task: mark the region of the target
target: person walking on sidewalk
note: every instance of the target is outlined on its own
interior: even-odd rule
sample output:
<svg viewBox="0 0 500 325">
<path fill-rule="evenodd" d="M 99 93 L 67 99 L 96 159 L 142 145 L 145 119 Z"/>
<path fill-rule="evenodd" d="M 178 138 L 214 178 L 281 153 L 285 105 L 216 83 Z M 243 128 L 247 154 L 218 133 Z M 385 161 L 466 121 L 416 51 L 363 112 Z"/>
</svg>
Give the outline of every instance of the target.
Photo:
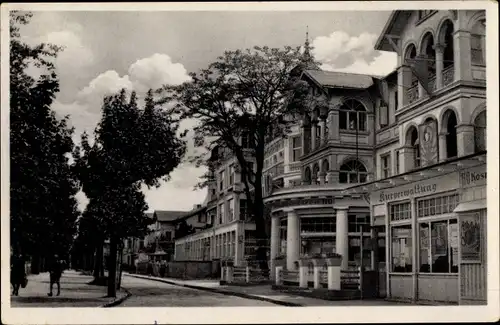
<svg viewBox="0 0 500 325">
<path fill-rule="evenodd" d="M 24 260 L 22 256 L 17 254 L 12 256 L 11 261 L 11 283 L 13 287 L 13 295 L 18 296 L 19 294 L 19 289 L 26 280 L 26 275 L 25 264 Z"/>
<path fill-rule="evenodd" d="M 54 258 L 49 268 L 50 280 L 50 291 L 47 296 L 52 296 L 53 286 L 55 283 L 57 286 L 57 294 L 55 295 L 59 296 L 60 294 L 60 280 L 62 273 L 62 265 L 58 257 L 58 255 L 54 255 Z"/>
</svg>

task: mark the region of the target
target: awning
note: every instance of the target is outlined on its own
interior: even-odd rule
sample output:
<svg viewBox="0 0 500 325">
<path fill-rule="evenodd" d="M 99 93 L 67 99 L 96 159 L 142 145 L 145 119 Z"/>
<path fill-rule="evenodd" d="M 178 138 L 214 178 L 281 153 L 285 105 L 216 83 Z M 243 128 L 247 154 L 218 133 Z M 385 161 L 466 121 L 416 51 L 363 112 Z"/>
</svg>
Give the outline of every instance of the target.
<svg viewBox="0 0 500 325">
<path fill-rule="evenodd" d="M 457 207 L 455 208 L 453 212 L 458 213 L 476 210 L 485 209 L 487 208 L 487 203 L 486 199 L 481 199 L 481 200 L 459 203 Z"/>
</svg>

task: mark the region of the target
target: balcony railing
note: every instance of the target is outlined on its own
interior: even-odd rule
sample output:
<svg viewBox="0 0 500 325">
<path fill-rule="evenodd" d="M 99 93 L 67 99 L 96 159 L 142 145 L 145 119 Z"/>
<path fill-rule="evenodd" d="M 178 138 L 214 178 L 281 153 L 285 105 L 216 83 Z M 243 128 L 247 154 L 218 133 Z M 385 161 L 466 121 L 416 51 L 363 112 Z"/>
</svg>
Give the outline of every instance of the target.
<svg viewBox="0 0 500 325">
<path fill-rule="evenodd" d="M 454 66 L 452 65 L 443 70 L 442 75 L 442 80 L 443 88 L 454 82 Z M 418 88 L 420 87 L 416 84 L 406 90 L 407 92 L 408 104 L 412 103 L 419 99 L 419 93 Z M 429 88 L 431 92 L 435 92 L 437 90 L 436 75 L 429 77 Z"/>
<path fill-rule="evenodd" d="M 455 70 L 453 65 L 452 65 L 443 70 L 443 85 L 444 87 L 452 83 L 453 83 Z"/>
<path fill-rule="evenodd" d="M 284 163 L 282 162 L 274 166 L 269 169 L 268 170 L 267 172 L 272 175 L 273 178 L 280 176 L 284 174 Z"/>
<path fill-rule="evenodd" d="M 412 103 L 416 101 L 419 97 L 418 90 L 418 84 L 415 85 L 407 89 L 407 91 L 408 103 Z"/>
</svg>

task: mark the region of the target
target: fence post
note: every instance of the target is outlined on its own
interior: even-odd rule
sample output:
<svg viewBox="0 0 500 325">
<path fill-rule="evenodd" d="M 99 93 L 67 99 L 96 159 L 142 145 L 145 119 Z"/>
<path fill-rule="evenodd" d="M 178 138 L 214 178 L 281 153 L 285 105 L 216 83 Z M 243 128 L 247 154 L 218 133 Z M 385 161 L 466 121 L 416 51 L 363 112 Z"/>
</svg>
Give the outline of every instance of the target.
<svg viewBox="0 0 500 325">
<path fill-rule="evenodd" d="M 303 288 L 307 288 L 308 286 L 308 266 L 302 265 L 299 268 L 299 287 Z"/>
<path fill-rule="evenodd" d="M 227 271 L 226 275 L 227 279 L 226 278 L 227 283 L 232 283 L 233 281 L 233 273 L 234 267 L 232 266 L 227 266 L 226 269 L 226 273 Z"/>
<path fill-rule="evenodd" d="M 246 283 L 249 283 L 250 281 L 250 267 L 248 266 L 247 265 L 245 269 L 246 271 Z"/>
<path fill-rule="evenodd" d="M 275 269 L 275 283 L 278 287 L 279 286 L 283 284 L 282 277 L 283 279 L 283 266 L 277 266 Z"/>
</svg>

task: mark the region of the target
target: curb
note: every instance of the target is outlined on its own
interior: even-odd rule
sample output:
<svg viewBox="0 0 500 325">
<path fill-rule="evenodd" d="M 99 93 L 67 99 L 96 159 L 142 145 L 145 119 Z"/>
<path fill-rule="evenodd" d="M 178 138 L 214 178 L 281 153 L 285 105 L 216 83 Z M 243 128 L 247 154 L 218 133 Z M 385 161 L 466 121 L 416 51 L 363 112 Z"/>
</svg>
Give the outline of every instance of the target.
<svg viewBox="0 0 500 325">
<path fill-rule="evenodd" d="M 101 306 L 103 308 L 107 308 L 114 307 L 122 303 L 126 300 L 132 296 L 132 295 L 128 289 L 122 287 L 122 290 L 125 291 L 126 294 L 122 297 L 116 299 L 112 301 Z"/>
<path fill-rule="evenodd" d="M 238 292 L 231 291 L 205 287 L 178 283 L 172 281 L 151 277 L 152 278 L 138 276 L 131 274 L 124 274 L 124 275 L 137 278 L 166 283 L 169 284 L 198 290 L 207 291 L 213 292 L 225 295 L 235 296 L 243 298 L 269 302 L 278 305 L 290 307 L 302 307 L 303 305 L 297 303 L 271 299 L 271 298 L 262 297 Z"/>
</svg>

